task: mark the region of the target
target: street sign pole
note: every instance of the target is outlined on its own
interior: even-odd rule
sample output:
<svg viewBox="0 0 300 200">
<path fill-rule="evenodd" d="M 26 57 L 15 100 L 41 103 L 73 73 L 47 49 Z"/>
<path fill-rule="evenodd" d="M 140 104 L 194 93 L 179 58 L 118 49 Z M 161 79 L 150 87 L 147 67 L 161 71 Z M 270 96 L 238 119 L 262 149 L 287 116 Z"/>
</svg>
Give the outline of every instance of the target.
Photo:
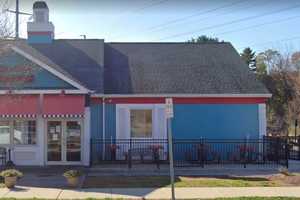
<svg viewBox="0 0 300 200">
<path fill-rule="evenodd" d="M 174 179 L 174 167 L 173 150 L 173 144 L 172 133 L 171 122 L 171 118 L 168 118 L 167 122 L 168 124 L 168 139 L 169 153 L 170 169 L 170 175 L 172 195 L 172 200 L 175 200 L 175 196 L 174 181 L 175 177 Z"/>
<path fill-rule="evenodd" d="M 166 113 L 167 123 L 168 141 L 169 155 L 169 159 L 170 165 L 169 163 L 170 169 L 170 178 L 171 184 L 172 200 L 175 200 L 175 196 L 174 179 L 175 181 L 174 174 L 174 165 L 173 150 L 173 146 L 172 129 L 172 119 L 174 114 L 173 113 L 173 103 L 172 98 L 167 98 L 166 101 Z"/>
</svg>

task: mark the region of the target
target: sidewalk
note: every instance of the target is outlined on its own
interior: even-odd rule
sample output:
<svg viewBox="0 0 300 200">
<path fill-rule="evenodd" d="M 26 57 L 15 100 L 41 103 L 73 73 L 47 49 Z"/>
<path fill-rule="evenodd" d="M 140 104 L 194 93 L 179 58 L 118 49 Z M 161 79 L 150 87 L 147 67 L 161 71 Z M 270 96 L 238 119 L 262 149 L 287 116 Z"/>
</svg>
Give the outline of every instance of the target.
<svg viewBox="0 0 300 200">
<path fill-rule="evenodd" d="M 12 190 L 8 190 L 7 188 L 0 189 L 0 198 L 19 198 L 26 199 L 30 198 L 55 199 L 84 199 L 89 198 L 102 199 L 106 198 L 119 199 L 170 199 L 170 188 L 128 188 L 92 189 L 80 189 L 76 190 L 66 189 L 55 189 L 31 187 L 18 187 Z M 248 197 L 252 196 L 263 197 L 300 197 L 300 187 L 254 187 L 232 188 L 217 187 L 215 188 L 176 188 L 176 199 L 203 199 L 225 197 Z"/>
</svg>

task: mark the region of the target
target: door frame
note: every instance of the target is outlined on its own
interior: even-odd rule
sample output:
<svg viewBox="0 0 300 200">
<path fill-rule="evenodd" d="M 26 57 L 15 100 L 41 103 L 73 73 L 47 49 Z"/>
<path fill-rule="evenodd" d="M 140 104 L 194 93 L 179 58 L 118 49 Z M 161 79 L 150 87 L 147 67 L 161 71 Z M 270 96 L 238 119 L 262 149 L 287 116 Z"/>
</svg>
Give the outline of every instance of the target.
<svg viewBox="0 0 300 200">
<path fill-rule="evenodd" d="M 44 150 L 45 164 L 48 165 L 83 165 L 84 157 L 83 159 L 84 153 L 83 154 L 84 126 L 84 119 L 82 118 L 48 118 L 46 119 L 45 120 L 45 126 L 44 130 L 45 136 L 45 145 Z M 79 161 L 68 161 L 66 160 L 67 148 L 62 141 L 62 153 L 61 151 L 62 156 L 62 160 L 60 161 L 48 161 L 48 122 L 50 121 L 58 121 L 62 123 L 62 136 L 61 136 L 63 140 L 66 140 L 66 122 L 69 121 L 79 121 L 81 124 L 81 144 L 80 148 L 81 154 L 81 160 Z"/>
</svg>

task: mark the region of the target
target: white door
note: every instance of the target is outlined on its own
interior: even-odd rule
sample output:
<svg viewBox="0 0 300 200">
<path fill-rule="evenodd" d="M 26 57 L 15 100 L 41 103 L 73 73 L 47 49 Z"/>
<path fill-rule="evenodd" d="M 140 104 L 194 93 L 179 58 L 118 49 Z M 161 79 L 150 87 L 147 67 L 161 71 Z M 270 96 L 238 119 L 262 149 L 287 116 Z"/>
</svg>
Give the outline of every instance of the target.
<svg viewBox="0 0 300 200">
<path fill-rule="evenodd" d="M 47 137 L 47 151 L 46 149 L 47 164 L 81 164 L 82 160 L 82 121 L 80 120 L 48 120 L 47 123 L 47 131 L 46 129 Z"/>
</svg>

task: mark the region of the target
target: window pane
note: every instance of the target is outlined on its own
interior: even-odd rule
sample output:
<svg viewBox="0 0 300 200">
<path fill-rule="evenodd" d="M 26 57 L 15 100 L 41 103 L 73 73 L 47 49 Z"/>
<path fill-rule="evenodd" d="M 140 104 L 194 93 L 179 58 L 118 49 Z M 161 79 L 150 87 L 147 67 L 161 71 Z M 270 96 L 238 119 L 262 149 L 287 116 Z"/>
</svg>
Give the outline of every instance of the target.
<svg viewBox="0 0 300 200">
<path fill-rule="evenodd" d="M 9 122 L 7 121 L 0 121 L 0 144 L 10 144 L 10 129 Z"/>
<path fill-rule="evenodd" d="M 151 138 L 152 136 L 152 110 L 130 110 L 131 128 L 131 137 L 136 138 Z"/>
<path fill-rule="evenodd" d="M 14 144 L 36 144 L 36 122 L 32 120 L 28 121 L 14 121 Z"/>
<path fill-rule="evenodd" d="M 81 161 L 81 126 L 80 122 L 74 121 L 68 121 L 67 124 L 67 137 L 66 135 L 67 143 L 67 161 Z"/>
</svg>

